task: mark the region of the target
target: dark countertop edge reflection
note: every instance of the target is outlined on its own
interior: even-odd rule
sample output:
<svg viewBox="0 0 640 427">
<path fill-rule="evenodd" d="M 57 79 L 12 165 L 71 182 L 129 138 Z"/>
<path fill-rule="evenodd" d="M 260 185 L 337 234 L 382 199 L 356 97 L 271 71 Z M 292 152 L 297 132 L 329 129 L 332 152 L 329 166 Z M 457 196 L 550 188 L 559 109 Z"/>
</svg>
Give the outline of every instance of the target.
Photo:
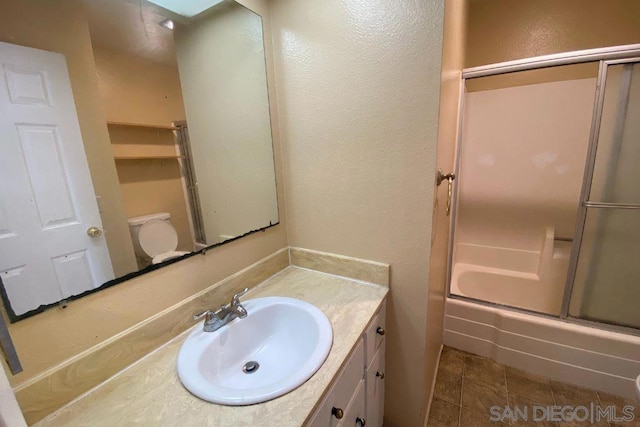
<svg viewBox="0 0 640 427">
<path fill-rule="evenodd" d="M 77 295 L 70 296 L 58 302 L 40 306 L 37 308 L 20 315 L 16 315 L 11 306 L 2 280 L 0 277 L 0 295 L 11 324 L 28 318 L 52 308 L 60 307 L 64 309 L 67 305 L 70 302 L 111 287 L 147 273 L 154 271 L 191 257 L 202 254 L 203 255 L 210 250 L 229 243 L 233 242 L 242 238 L 259 232 L 263 232 L 270 228 L 277 226 L 279 222 L 254 230 L 248 232 L 230 239 L 206 247 L 200 250 L 164 262 L 159 264 L 149 266 L 136 272 L 133 272 L 109 281 L 94 289 L 89 290 Z"/>
</svg>

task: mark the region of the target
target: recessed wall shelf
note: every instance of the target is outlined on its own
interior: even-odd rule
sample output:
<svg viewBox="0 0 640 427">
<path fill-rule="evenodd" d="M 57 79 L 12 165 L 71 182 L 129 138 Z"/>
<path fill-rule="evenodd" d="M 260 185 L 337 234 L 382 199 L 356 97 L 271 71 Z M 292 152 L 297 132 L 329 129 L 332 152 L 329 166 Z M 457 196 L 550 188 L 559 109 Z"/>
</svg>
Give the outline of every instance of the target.
<svg viewBox="0 0 640 427">
<path fill-rule="evenodd" d="M 114 156 L 115 161 L 116 160 L 157 160 L 176 159 L 180 159 L 184 158 L 184 156 L 178 155 L 174 155 L 172 156 Z"/>
<path fill-rule="evenodd" d="M 117 126 L 134 127 L 154 129 L 171 130 L 179 130 L 179 128 L 174 126 L 169 125 L 165 125 L 143 124 L 137 123 L 121 122 L 107 121 L 107 126 Z"/>
<path fill-rule="evenodd" d="M 114 158 L 116 160 L 163 160 L 184 158 L 180 154 L 176 144 L 175 135 L 173 131 L 180 128 L 169 126 L 142 124 L 130 122 L 117 122 L 107 121 Z"/>
</svg>

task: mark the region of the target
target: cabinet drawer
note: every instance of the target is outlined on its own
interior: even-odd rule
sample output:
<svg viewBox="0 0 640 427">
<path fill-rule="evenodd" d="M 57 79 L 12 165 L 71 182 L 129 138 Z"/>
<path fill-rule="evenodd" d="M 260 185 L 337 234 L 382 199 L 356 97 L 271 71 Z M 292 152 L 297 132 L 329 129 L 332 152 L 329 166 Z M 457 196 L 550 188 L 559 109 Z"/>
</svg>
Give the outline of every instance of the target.
<svg viewBox="0 0 640 427">
<path fill-rule="evenodd" d="M 366 357 L 366 362 L 365 366 L 369 366 L 376 350 L 379 348 L 380 344 L 384 341 L 386 313 L 386 305 L 384 301 L 379 311 L 374 316 L 365 333 Z"/>
<path fill-rule="evenodd" d="M 311 427 L 331 427 L 338 426 L 346 418 L 338 419 L 332 414 L 333 408 L 338 408 L 346 415 L 347 410 L 360 381 L 362 381 L 364 376 L 364 345 L 363 340 L 360 340 L 356 348 L 352 353 L 347 363 L 341 372 L 337 375 L 337 380 L 310 421 L 307 425 Z"/>
<path fill-rule="evenodd" d="M 366 373 L 366 414 L 367 426 L 377 427 L 381 427 L 383 423 L 384 405 L 384 399 L 385 381 L 384 377 L 385 359 L 385 348 L 383 343 L 376 352 Z"/>
</svg>

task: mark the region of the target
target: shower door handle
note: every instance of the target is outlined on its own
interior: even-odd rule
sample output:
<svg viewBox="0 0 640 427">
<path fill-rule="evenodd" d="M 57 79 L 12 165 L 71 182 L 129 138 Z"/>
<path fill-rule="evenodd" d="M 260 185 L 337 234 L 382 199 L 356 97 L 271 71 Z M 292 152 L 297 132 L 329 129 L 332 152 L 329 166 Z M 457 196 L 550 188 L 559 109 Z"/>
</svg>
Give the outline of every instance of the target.
<svg viewBox="0 0 640 427">
<path fill-rule="evenodd" d="M 449 216 L 451 211 L 452 200 L 453 192 L 453 182 L 455 178 L 455 173 L 452 172 L 445 175 L 440 168 L 437 170 L 436 181 L 438 187 L 446 179 L 448 184 L 447 198 L 446 211 L 446 215 Z"/>
</svg>

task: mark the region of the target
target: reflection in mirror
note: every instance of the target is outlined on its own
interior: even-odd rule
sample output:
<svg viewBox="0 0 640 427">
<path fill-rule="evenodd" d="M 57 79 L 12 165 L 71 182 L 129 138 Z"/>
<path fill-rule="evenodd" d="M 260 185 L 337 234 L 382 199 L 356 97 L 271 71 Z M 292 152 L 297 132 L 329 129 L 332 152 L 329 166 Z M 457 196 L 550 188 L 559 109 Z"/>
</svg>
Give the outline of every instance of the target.
<svg viewBox="0 0 640 427">
<path fill-rule="evenodd" d="M 0 279 L 5 311 L 12 322 L 54 306 L 112 285 L 132 276 L 174 262 L 199 250 L 279 223 L 261 16 L 233 1 L 225 0 L 188 19 L 151 3 L 123 0 L 62 1 L 55 9 L 43 2 L 26 3 L 14 27 L 0 28 L 0 92 L 2 140 L 0 146 Z M 60 24 L 57 34 L 44 34 L 24 16 L 44 16 Z"/>
<path fill-rule="evenodd" d="M 202 231 L 208 244 L 219 242 L 242 234 L 259 226 L 270 225 L 264 221 L 278 222 L 274 171 L 264 49 L 261 17 L 233 1 L 222 2 L 210 15 L 191 25 L 177 25 L 174 32 L 182 90 L 189 127 L 190 144 L 202 215 Z"/>
</svg>

